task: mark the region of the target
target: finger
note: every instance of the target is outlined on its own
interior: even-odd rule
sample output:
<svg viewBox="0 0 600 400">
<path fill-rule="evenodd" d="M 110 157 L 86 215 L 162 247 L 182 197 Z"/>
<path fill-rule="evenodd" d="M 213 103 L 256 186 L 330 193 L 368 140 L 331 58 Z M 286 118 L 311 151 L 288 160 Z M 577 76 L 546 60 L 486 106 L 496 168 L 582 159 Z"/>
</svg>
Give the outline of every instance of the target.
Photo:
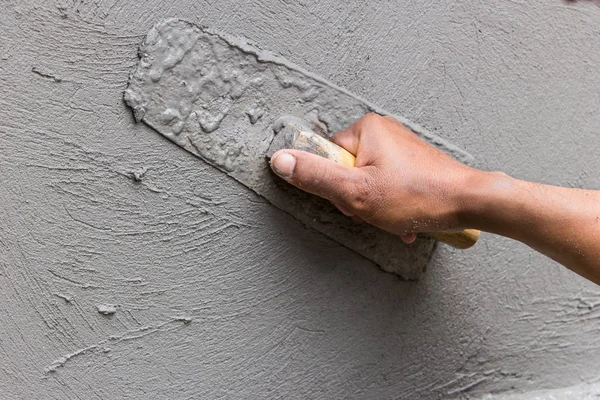
<svg viewBox="0 0 600 400">
<path fill-rule="evenodd" d="M 348 212 L 353 213 L 353 199 L 359 191 L 355 190 L 356 184 L 364 173 L 359 169 L 346 166 L 317 155 L 302 151 L 285 149 L 278 151 L 271 159 L 271 167 L 275 173 L 293 185 L 303 190 L 329 200 L 346 208 Z"/>
<path fill-rule="evenodd" d="M 406 127 L 399 121 L 395 118 L 391 116 L 387 115 L 384 115 L 383 118 L 389 122 L 391 122 L 404 128 Z"/>
<path fill-rule="evenodd" d="M 355 215 L 354 215 L 350 217 L 354 222 L 363 223 L 364 223 L 364 220 L 361 218 Z"/>
<path fill-rule="evenodd" d="M 358 148 L 360 139 L 357 128 L 355 130 L 355 123 L 347 128 L 336 133 L 331 139 L 331 141 L 342 147 L 355 156 L 358 152 Z"/>
<path fill-rule="evenodd" d="M 416 233 L 408 233 L 410 234 L 406 234 L 400 235 L 400 238 L 404 243 L 409 244 L 413 243 L 416 239 L 417 235 Z"/>
<path fill-rule="evenodd" d="M 349 217 L 353 217 L 354 215 L 351 211 L 342 205 L 338 203 L 332 201 L 332 204 L 341 212 L 345 215 Z"/>
<path fill-rule="evenodd" d="M 356 166 L 362 166 L 367 165 L 369 160 L 359 154 L 359 148 L 361 144 L 361 139 L 365 138 L 365 135 L 384 132 L 387 130 L 384 122 L 387 118 L 375 113 L 368 113 L 345 129 L 335 134 L 331 139 L 335 143 L 339 145 L 357 157 L 357 161 Z M 398 123 L 395 119 L 391 119 Z M 363 145 L 365 144 L 363 139 Z"/>
</svg>

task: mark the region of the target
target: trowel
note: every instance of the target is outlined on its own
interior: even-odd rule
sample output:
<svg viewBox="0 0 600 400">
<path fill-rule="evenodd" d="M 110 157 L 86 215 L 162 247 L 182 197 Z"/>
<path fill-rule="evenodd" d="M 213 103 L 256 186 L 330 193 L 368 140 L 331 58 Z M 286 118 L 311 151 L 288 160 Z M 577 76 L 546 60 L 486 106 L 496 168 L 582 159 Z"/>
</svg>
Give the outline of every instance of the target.
<svg viewBox="0 0 600 400">
<path fill-rule="evenodd" d="M 142 121 L 181 147 L 243 184 L 278 208 L 288 213 L 304 224 L 324 234 L 380 266 L 383 270 L 394 273 L 405 279 L 414 280 L 420 277 L 438 240 L 459 248 L 466 248 L 476 243 L 479 232 L 471 231 L 423 234 L 411 245 L 403 244 L 397 236 L 363 223 L 356 222 L 342 214 L 327 201 L 294 188 L 272 173 L 265 158 L 278 148 L 293 148 L 312 152 L 349 166 L 354 166 L 354 156 L 328 140 L 332 135 L 369 112 L 393 116 L 423 139 L 466 164 L 472 160 L 472 155 L 407 119 L 390 113 L 272 53 L 263 50 L 245 40 L 177 19 L 171 19 L 156 24 L 145 37 L 139 48 L 139 61 L 131 73 L 124 98 L 133 111 L 137 121 Z"/>
</svg>

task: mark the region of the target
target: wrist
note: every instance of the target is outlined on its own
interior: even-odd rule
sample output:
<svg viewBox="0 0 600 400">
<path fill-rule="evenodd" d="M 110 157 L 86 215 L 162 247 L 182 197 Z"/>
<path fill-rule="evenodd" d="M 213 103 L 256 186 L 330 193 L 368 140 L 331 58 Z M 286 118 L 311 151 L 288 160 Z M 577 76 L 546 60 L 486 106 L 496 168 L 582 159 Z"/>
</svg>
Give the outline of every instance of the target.
<svg viewBox="0 0 600 400">
<path fill-rule="evenodd" d="M 459 192 L 458 201 L 458 221 L 463 228 L 471 228 L 491 232 L 496 232 L 498 223 L 502 216 L 512 197 L 514 197 L 514 190 L 517 180 L 502 172 L 493 172 L 485 171 L 469 168 L 462 181 Z"/>
</svg>

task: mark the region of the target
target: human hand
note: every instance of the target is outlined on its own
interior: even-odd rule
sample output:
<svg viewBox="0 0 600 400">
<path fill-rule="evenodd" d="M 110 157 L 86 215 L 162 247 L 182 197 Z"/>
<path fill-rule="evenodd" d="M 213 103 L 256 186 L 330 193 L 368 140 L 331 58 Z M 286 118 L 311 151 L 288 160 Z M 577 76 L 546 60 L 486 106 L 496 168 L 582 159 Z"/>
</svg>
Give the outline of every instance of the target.
<svg viewBox="0 0 600 400">
<path fill-rule="evenodd" d="M 476 171 L 456 161 L 449 156 L 422 140 L 392 117 L 368 114 L 344 130 L 337 133 L 331 140 L 356 156 L 356 167 L 348 167 L 316 155 L 297 150 L 281 150 L 273 155 L 270 162 L 274 172 L 290 183 L 301 189 L 329 200 L 344 214 L 367 222 L 387 231 L 397 234 L 406 242 L 413 242 L 416 232 L 427 232 L 457 230 L 466 227 L 462 212 L 464 201 L 460 191 Z"/>
</svg>

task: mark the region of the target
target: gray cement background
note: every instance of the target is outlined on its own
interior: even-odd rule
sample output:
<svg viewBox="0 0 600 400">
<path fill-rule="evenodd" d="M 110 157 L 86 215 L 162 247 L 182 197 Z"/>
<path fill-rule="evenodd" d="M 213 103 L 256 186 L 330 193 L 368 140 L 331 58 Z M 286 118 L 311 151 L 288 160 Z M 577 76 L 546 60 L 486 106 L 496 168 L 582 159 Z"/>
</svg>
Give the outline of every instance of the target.
<svg viewBox="0 0 600 400">
<path fill-rule="evenodd" d="M 0 398 L 371 398 L 478 398 L 491 394 L 505 396 L 596 383 L 600 377 L 600 289 L 516 242 L 486 234 L 472 251 L 457 251 L 441 245 L 420 283 L 403 283 L 329 240 L 301 226 L 242 187 L 134 120 L 120 98 L 140 40 L 154 22 L 169 17 L 181 17 L 246 38 L 389 110 L 412 119 L 475 154 L 479 168 L 500 169 L 516 177 L 575 187 L 600 188 L 600 112 L 600 8 L 588 3 L 569 7 L 558 0 L 481 2 L 475 1 L 338 2 L 216 1 L 7 1 L 0 11 L 0 371 Z M 98 307 L 117 305 L 116 314 L 103 315 Z M 140 183 L 131 178 L 146 171 Z"/>
</svg>

